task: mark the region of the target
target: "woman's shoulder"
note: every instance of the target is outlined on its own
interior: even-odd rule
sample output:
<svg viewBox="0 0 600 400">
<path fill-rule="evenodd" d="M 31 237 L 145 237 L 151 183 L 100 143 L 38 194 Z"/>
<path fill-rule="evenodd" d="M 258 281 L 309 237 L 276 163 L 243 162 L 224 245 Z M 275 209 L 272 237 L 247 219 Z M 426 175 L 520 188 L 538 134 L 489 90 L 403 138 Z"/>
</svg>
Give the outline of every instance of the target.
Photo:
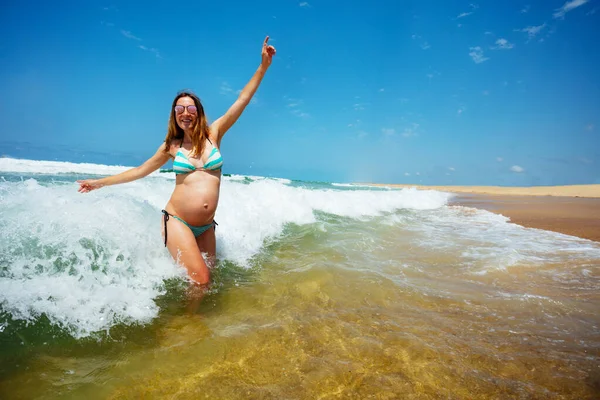
<svg viewBox="0 0 600 400">
<path fill-rule="evenodd" d="M 170 143 L 167 145 L 166 141 L 163 141 L 162 145 L 165 152 L 168 153 L 171 158 L 174 158 L 178 150 L 181 146 L 183 141 L 182 139 L 172 139 Z"/>
</svg>

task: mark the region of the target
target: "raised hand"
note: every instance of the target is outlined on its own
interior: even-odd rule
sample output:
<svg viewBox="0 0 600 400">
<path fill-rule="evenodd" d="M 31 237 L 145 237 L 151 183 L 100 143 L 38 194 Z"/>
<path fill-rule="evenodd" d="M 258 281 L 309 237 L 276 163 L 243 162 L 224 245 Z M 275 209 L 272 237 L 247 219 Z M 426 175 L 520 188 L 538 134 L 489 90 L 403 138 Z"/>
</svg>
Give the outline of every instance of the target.
<svg viewBox="0 0 600 400">
<path fill-rule="evenodd" d="M 269 36 L 267 36 L 264 41 L 263 43 L 262 52 L 262 65 L 268 67 L 270 66 L 272 61 L 272 57 L 276 54 L 276 50 L 273 46 L 269 45 L 268 44 Z"/>
</svg>

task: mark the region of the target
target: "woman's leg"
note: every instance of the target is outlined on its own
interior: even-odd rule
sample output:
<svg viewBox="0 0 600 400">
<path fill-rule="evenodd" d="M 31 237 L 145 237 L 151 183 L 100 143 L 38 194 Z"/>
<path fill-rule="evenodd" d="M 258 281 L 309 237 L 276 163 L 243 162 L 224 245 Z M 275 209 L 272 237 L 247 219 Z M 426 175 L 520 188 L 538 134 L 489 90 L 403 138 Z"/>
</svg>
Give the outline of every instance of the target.
<svg viewBox="0 0 600 400">
<path fill-rule="evenodd" d="M 207 259 L 211 267 L 215 265 L 216 257 L 216 245 L 215 226 L 213 226 L 196 238 L 197 247 L 201 253 L 206 253 Z"/>
<path fill-rule="evenodd" d="M 186 268 L 191 279 L 195 282 L 202 285 L 208 285 L 210 278 L 210 273 L 207 265 L 202 255 L 198 244 L 191 230 L 182 222 L 175 218 L 169 217 L 166 223 L 167 233 L 167 248 L 175 261 Z M 164 216 L 161 224 L 163 228 L 163 239 L 165 234 L 164 229 Z"/>
</svg>

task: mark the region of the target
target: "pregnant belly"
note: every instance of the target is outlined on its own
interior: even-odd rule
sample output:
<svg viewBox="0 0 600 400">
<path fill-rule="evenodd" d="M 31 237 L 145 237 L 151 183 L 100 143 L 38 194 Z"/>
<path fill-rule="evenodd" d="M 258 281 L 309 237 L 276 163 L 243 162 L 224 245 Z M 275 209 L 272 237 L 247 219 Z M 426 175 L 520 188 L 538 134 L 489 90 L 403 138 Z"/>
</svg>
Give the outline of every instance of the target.
<svg viewBox="0 0 600 400">
<path fill-rule="evenodd" d="M 183 219 L 191 225 L 202 225 L 210 223 L 213 219 L 217 208 L 219 195 L 219 190 L 212 188 L 192 188 L 181 185 L 177 185 L 166 207 L 166 211 L 176 215 Z"/>
</svg>

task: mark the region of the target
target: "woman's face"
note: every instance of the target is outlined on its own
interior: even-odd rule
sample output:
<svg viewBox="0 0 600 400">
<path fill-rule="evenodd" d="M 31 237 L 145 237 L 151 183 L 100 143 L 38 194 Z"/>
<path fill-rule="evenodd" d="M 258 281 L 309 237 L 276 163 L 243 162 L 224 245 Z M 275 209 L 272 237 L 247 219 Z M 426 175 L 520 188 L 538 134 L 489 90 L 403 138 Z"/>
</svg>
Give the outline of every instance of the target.
<svg viewBox="0 0 600 400">
<path fill-rule="evenodd" d="M 177 100 L 174 110 L 176 121 L 178 125 L 182 130 L 187 131 L 191 131 L 195 125 L 197 121 L 198 117 L 198 111 L 193 99 L 189 97 L 182 97 Z"/>
</svg>

